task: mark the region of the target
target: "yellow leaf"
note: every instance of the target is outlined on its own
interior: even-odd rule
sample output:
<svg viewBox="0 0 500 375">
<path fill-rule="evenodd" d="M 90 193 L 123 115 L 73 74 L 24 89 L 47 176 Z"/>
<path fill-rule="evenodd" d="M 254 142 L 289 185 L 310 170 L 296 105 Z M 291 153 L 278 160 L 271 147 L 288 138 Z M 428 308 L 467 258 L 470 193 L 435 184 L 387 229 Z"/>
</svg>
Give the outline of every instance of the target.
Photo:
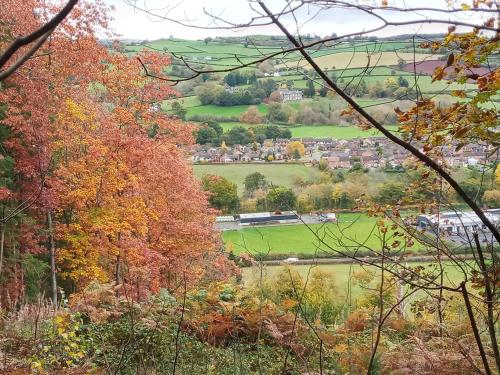
<svg viewBox="0 0 500 375">
<path fill-rule="evenodd" d="M 333 351 L 336 353 L 346 353 L 348 349 L 348 346 L 345 344 L 338 344 L 334 346 Z"/>
<path fill-rule="evenodd" d="M 298 302 L 292 299 L 286 299 L 282 301 L 282 304 L 283 308 L 288 309 L 290 309 L 296 306 Z"/>
</svg>

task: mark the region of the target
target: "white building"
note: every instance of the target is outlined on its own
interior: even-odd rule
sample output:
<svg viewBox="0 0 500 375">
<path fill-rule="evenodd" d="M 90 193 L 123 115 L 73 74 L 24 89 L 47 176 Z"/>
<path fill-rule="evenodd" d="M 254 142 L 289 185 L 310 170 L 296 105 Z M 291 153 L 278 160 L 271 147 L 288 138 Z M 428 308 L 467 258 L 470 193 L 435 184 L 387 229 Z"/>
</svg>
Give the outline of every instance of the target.
<svg viewBox="0 0 500 375">
<path fill-rule="evenodd" d="M 437 215 L 421 215 L 417 216 L 417 227 L 420 229 L 429 230 L 436 232 L 437 230 L 444 231 L 449 235 L 459 235 L 480 230 L 486 230 L 486 227 L 475 213 L 471 211 L 465 212 L 444 212 Z M 493 209 L 484 211 L 485 215 L 491 223 L 497 226 L 500 224 L 500 209 Z"/>
<path fill-rule="evenodd" d="M 283 102 L 299 100 L 303 100 L 303 94 L 301 90 L 300 90 L 299 90 L 280 89 L 278 91 L 280 95 Z"/>
</svg>

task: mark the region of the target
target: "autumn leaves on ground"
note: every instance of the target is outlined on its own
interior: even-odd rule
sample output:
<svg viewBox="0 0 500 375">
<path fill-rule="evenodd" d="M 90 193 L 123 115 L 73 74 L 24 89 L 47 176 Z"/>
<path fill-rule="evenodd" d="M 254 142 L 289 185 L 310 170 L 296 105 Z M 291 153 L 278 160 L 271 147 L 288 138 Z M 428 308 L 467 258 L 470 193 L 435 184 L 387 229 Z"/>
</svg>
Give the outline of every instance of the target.
<svg viewBox="0 0 500 375">
<path fill-rule="evenodd" d="M 349 268 L 348 283 L 338 282 L 333 274 L 311 267 L 303 274 L 287 266 L 269 278 L 242 283 L 240 265 L 252 262 L 244 255 L 238 259 L 227 253 L 213 225 L 217 211 L 209 206 L 208 198 L 188 163 L 185 151 L 192 144 L 195 127 L 163 112 L 158 104 L 179 94 L 166 81 L 145 76 L 144 71 L 162 76 L 170 58 L 164 53 L 144 52 L 132 57 L 101 45 L 96 36 L 106 32 L 110 10 L 99 1 L 81 1 L 36 53 L 0 84 L 0 373 L 101 374 L 283 374 L 392 373 L 482 373 L 480 353 L 458 290 L 435 283 L 441 262 L 397 269 Z M 3 0 L 0 9 L 0 52 L 6 50 L 14 39 L 38 28 L 60 8 L 39 0 Z M 409 234 L 396 234 L 394 224 L 383 222 L 384 207 L 367 207 L 368 213 L 377 219 L 379 233 L 391 233 L 393 243 L 409 240 Z M 478 292 L 471 295 L 479 326 L 486 331 L 482 317 L 490 313 Z M 463 271 L 472 275 L 478 289 L 485 285 L 476 271 Z M 359 291 L 355 305 L 350 300 L 352 284 Z M 401 121 L 409 127 L 410 114 L 400 113 Z M 13 62 L 29 50 L 27 45 L 14 55 Z M 427 102 L 426 115 L 432 118 L 434 107 Z M 487 345 L 486 354 L 492 363 L 492 348 Z M 430 140 L 437 144 L 445 129 Z M 437 190 L 436 179 L 429 186 L 431 193 Z M 427 137 L 422 124 L 420 140 Z M 413 292 L 423 286 L 427 292 Z M 491 89 L 492 81 L 482 85 Z"/>
</svg>

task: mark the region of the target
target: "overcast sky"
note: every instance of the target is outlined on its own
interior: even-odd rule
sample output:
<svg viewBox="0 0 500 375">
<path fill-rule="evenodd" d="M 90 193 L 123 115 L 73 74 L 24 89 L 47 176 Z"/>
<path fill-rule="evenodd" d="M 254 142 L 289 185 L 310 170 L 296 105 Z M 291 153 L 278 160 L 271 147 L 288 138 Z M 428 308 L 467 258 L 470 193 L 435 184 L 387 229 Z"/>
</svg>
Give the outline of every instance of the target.
<svg viewBox="0 0 500 375">
<path fill-rule="evenodd" d="M 231 30 L 202 29 L 186 27 L 174 22 L 165 20 L 149 15 L 139 9 L 147 9 L 153 14 L 165 15 L 169 18 L 181 21 L 188 24 L 211 27 L 222 26 L 221 22 L 215 24 L 213 19 L 204 13 L 204 9 L 209 13 L 234 23 L 245 23 L 258 14 L 251 8 L 248 0 L 103 0 L 108 4 L 115 7 L 113 14 L 114 19 L 111 25 L 120 38 L 129 39 L 146 39 L 151 40 L 169 37 L 171 35 L 178 38 L 191 39 L 201 39 L 208 36 L 237 36 L 252 34 L 280 35 L 280 31 L 273 26 L 262 26 L 258 28 Z M 301 27 L 301 33 L 308 34 L 330 35 L 334 33 L 341 35 L 370 29 L 380 25 L 380 21 L 364 13 L 354 10 L 346 10 L 324 11 L 317 14 L 317 9 L 304 7 L 296 16 Z M 441 24 L 424 24 L 393 28 L 387 28 L 373 35 L 386 36 L 407 33 L 441 33 L 446 32 L 448 26 Z M 411 7 L 446 7 L 446 0 L 392 0 L 388 4 L 402 7 L 404 3 Z M 417 19 L 422 19 L 424 15 L 412 14 L 391 13 L 391 20 L 399 21 Z M 281 0 L 267 0 L 266 4 L 275 12 L 283 8 L 285 2 Z M 285 17 L 284 23 L 292 30 L 296 30 L 296 25 L 291 17 Z M 478 22 L 463 12 L 460 19 L 465 22 Z M 439 19 L 448 19 L 449 15 L 439 14 Z M 363 5 L 371 2 L 364 0 Z M 254 2 L 253 7 L 259 7 Z"/>
</svg>

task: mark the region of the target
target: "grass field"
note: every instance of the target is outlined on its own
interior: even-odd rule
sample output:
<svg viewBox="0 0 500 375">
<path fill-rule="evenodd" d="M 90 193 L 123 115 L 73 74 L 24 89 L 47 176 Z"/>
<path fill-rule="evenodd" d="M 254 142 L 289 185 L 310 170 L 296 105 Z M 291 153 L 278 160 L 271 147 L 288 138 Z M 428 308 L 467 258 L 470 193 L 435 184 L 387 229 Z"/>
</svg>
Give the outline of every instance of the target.
<svg viewBox="0 0 500 375">
<path fill-rule="evenodd" d="M 353 303 L 362 294 L 363 290 L 357 283 L 353 282 L 352 275 L 356 272 L 362 270 L 361 266 L 354 264 L 332 264 L 328 265 L 296 265 L 290 266 L 292 271 L 297 271 L 305 281 L 308 274 L 317 270 L 329 273 L 333 279 L 336 287 L 336 292 L 340 297 L 348 295 L 349 288 L 352 293 Z M 451 263 L 444 263 L 444 281 L 447 286 L 456 286 L 463 280 L 463 276 L 458 267 Z M 256 285 L 260 278 L 260 269 L 256 267 L 242 268 L 243 282 L 248 286 Z M 263 268 L 263 278 L 264 282 L 271 282 L 279 273 L 283 271 L 285 266 L 267 266 Z M 427 263 L 407 263 L 410 267 L 419 265 L 425 267 L 429 270 L 433 270 L 437 264 Z M 370 266 L 362 267 L 367 270 L 371 270 L 379 275 L 379 271 Z M 418 292 L 416 296 L 423 296 L 423 292 Z M 410 297 L 409 301 L 414 299 Z"/>
<path fill-rule="evenodd" d="M 162 39 L 148 42 L 144 45 L 126 45 L 127 53 L 135 53 L 144 49 L 162 51 L 180 56 L 191 62 L 230 66 L 234 66 L 253 61 L 261 57 L 263 52 L 269 54 L 279 50 L 287 44 L 284 40 L 281 46 L 269 46 L 259 45 L 261 39 L 266 38 L 251 37 L 255 44 L 250 44 L 246 47 L 240 42 L 225 42 L 213 41 L 206 43 L 201 40 L 169 39 Z M 405 55 L 404 48 L 410 47 L 412 41 L 375 41 L 361 40 L 361 41 L 337 43 L 331 47 L 324 47 L 319 50 L 311 49 L 310 54 L 321 62 L 332 60 L 331 55 L 340 55 L 340 59 L 346 59 L 341 55 L 351 55 L 356 50 L 356 54 L 371 54 L 371 61 L 376 62 L 381 54 L 394 54 L 399 50 L 398 54 Z M 280 58 L 290 64 L 300 58 L 299 53 L 294 52 Z M 378 65 L 388 65 L 387 60 L 392 63 L 392 59 L 382 58 Z M 356 65 L 351 67 L 367 66 L 365 64 L 360 64 L 362 60 L 356 57 Z M 426 52 L 417 48 L 416 52 Z M 337 68 L 344 67 L 337 63 Z"/>
<path fill-rule="evenodd" d="M 429 93 L 444 92 L 461 89 L 466 90 L 476 88 L 476 85 L 468 84 L 460 84 L 454 83 L 450 84 L 446 81 L 440 81 L 432 82 L 432 76 L 420 74 L 416 76 L 416 83 L 414 74 L 409 72 L 400 70 L 385 66 L 377 66 L 369 69 L 361 68 L 334 69 L 329 71 L 329 75 L 335 72 L 339 86 L 343 88 L 348 85 L 353 86 L 357 85 L 362 78 L 368 85 L 372 85 L 378 82 L 384 83 L 384 81 L 391 78 L 396 80 L 401 76 L 405 77 L 408 81 L 410 87 L 415 88 L 417 85 L 419 89 L 423 94 Z M 308 81 L 304 79 L 303 75 L 290 75 L 292 76 L 269 77 L 278 82 L 286 82 L 291 80 L 294 84 L 294 88 L 301 89 L 305 89 Z M 316 89 L 321 88 L 320 80 L 314 83 Z"/>
<path fill-rule="evenodd" d="M 280 164 L 274 163 L 267 164 L 249 164 L 207 165 L 193 165 L 195 175 L 199 177 L 209 174 L 213 174 L 222 176 L 234 183 L 238 184 L 238 192 L 241 196 L 244 190 L 244 180 L 247 175 L 254 172 L 261 172 L 266 178 L 266 180 L 273 183 L 273 185 L 279 186 L 292 187 L 293 176 L 299 176 L 305 179 L 309 179 L 319 174 L 317 169 L 299 164 Z"/>
<path fill-rule="evenodd" d="M 294 137 L 302 137 L 325 138 L 349 139 L 356 138 L 364 138 L 381 135 L 377 130 L 371 130 L 365 131 L 355 126 L 346 126 L 324 125 L 305 125 L 291 128 L 293 138 Z M 396 130 L 396 126 L 387 126 L 388 129 L 392 130 Z"/>
<path fill-rule="evenodd" d="M 175 55 L 184 57 L 188 61 L 209 64 L 237 65 L 241 62 L 248 62 L 252 61 L 264 51 L 270 53 L 277 51 L 277 47 L 257 46 L 248 45 L 246 48 L 240 43 L 223 43 L 214 41 L 207 43 L 200 40 L 168 39 L 162 39 L 148 42 L 146 46 L 132 45 L 127 45 L 126 50 L 131 53 L 140 51 L 143 49 L 150 49 L 163 51 L 167 53 L 175 53 Z"/>
<path fill-rule="evenodd" d="M 235 253 L 248 252 L 252 254 L 261 253 L 298 254 L 313 254 L 318 251 L 327 251 L 329 246 L 343 251 L 355 251 L 358 247 L 359 242 L 370 248 L 381 249 L 381 243 L 378 231 L 375 227 L 377 219 L 363 214 L 347 213 L 338 214 L 339 218 L 339 224 L 314 224 L 309 226 L 328 246 L 323 244 L 305 225 L 291 225 L 260 227 L 254 227 L 237 230 L 224 231 L 222 235 L 226 245 L 232 247 Z M 417 244 L 410 249 L 415 250 L 421 249 L 422 245 Z"/>
<path fill-rule="evenodd" d="M 209 114 L 219 116 L 224 116 L 228 117 L 235 116 L 239 117 L 240 115 L 248 109 L 248 105 L 225 106 L 207 105 L 202 106 L 196 106 L 187 108 L 187 116 L 197 115 L 204 114 L 202 115 Z M 266 104 L 260 104 L 256 106 L 262 114 L 266 114 L 268 109 Z"/>
<path fill-rule="evenodd" d="M 323 138 L 349 139 L 356 138 L 365 138 L 380 135 L 379 131 L 373 130 L 364 131 L 355 126 L 322 125 L 305 125 L 301 126 L 297 126 L 289 127 L 293 137 L 304 138 L 302 137 Z M 224 130 L 226 132 L 233 128 L 239 126 L 251 127 L 252 125 L 243 124 L 238 122 L 227 122 L 223 123 L 220 123 Z M 396 130 L 396 126 L 387 126 L 388 129 L 392 130 Z"/>
</svg>

